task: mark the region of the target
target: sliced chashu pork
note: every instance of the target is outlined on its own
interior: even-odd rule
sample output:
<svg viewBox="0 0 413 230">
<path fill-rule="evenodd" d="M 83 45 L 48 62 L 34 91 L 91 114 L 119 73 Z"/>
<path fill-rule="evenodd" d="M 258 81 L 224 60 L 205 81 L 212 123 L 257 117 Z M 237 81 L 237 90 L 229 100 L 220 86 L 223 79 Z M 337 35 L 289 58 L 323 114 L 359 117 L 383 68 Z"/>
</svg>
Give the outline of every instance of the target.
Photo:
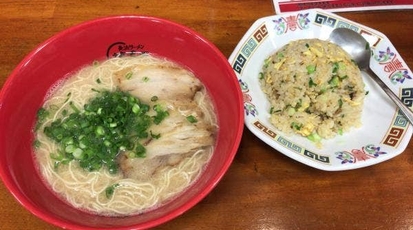
<svg viewBox="0 0 413 230">
<path fill-rule="evenodd" d="M 127 91 L 138 98 L 145 103 L 150 103 L 153 96 L 156 96 L 165 100 L 179 100 L 187 101 L 192 100 L 196 92 L 202 89 L 202 83 L 189 71 L 176 66 L 166 65 L 150 65 L 148 66 L 138 65 L 132 69 L 121 71 L 115 75 L 115 84 L 117 84 L 121 90 Z M 127 74 L 132 73 L 132 76 Z"/>
<path fill-rule="evenodd" d="M 125 176 L 138 179 L 143 179 L 155 171 L 159 166 L 167 164 L 172 165 L 178 163 L 183 157 L 193 153 L 198 150 L 214 144 L 215 132 L 216 131 L 215 120 L 210 118 L 198 105 L 199 101 L 202 101 L 202 96 L 205 92 L 201 82 L 189 71 L 175 66 L 167 65 L 161 65 L 141 66 L 137 65 L 131 69 L 125 71 L 132 72 L 131 76 L 124 71 L 114 75 L 114 81 L 121 90 L 126 91 L 137 97 L 144 103 L 152 105 L 156 103 L 167 109 L 169 114 L 159 125 L 152 125 L 150 129 L 154 134 L 161 134 L 160 139 L 150 139 L 145 141 L 144 145 L 146 149 L 146 158 L 130 158 L 125 154 L 121 154 L 118 161 Z M 191 123 L 186 118 L 191 115 L 196 118 L 197 122 Z M 155 95 L 159 99 L 155 102 L 150 101 Z M 209 107 L 206 109 L 212 111 L 214 108 Z"/>
</svg>

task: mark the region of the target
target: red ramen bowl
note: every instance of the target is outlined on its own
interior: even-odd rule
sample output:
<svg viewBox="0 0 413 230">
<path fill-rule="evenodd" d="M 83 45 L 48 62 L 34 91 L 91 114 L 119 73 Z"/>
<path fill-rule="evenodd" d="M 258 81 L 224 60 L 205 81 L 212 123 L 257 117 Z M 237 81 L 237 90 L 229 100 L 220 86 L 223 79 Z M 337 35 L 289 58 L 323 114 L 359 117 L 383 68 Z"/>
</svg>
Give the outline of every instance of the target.
<svg viewBox="0 0 413 230">
<path fill-rule="evenodd" d="M 58 227 L 74 229 L 129 229 L 150 228 L 166 222 L 180 215 L 198 203 L 216 186 L 231 164 L 238 148 L 243 130 L 243 119 L 242 96 L 237 79 L 226 58 L 213 44 L 197 33 L 181 25 L 158 18 L 139 16 L 117 16 L 93 20 L 70 28 L 45 41 L 25 57 L 8 78 L 0 93 L 0 176 L 5 185 L 18 202 L 39 218 Z M 137 53 L 149 53 L 165 57 L 190 69 L 205 85 L 215 103 L 219 128 L 215 151 L 210 162 L 198 180 L 174 200 L 159 208 L 137 215 L 120 218 L 94 215 L 74 208 L 58 198 L 42 180 L 34 162 L 32 143 L 35 137 L 32 131 L 37 111 L 41 106 L 50 87 L 69 73 L 91 63 L 95 60 Z"/>
</svg>

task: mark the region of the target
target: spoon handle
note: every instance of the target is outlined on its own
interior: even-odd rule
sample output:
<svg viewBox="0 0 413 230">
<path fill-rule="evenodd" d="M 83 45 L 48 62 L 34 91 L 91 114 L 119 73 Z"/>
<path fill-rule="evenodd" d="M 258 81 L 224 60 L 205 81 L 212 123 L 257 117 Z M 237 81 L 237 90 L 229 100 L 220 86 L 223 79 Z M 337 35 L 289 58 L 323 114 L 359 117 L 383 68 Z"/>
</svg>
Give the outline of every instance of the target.
<svg viewBox="0 0 413 230">
<path fill-rule="evenodd" d="M 370 76 L 385 92 L 393 101 L 399 108 L 407 119 L 409 120 L 410 124 L 413 124 L 413 114 L 412 110 L 409 109 L 391 89 L 370 69 L 372 68 L 369 68 L 365 69 L 365 72 L 370 75 Z"/>
</svg>

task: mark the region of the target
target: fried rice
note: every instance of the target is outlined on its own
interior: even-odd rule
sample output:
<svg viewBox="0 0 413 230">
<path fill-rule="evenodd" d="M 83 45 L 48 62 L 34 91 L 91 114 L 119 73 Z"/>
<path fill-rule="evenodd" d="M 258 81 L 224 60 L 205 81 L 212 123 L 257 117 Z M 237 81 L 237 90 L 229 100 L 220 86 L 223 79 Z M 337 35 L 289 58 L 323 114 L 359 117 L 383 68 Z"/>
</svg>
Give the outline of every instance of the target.
<svg viewBox="0 0 413 230">
<path fill-rule="evenodd" d="M 329 139 L 348 131 L 352 128 L 361 126 L 361 118 L 363 103 L 366 93 L 360 70 L 348 54 L 339 46 L 328 41 L 317 39 L 301 39 L 289 43 L 272 55 L 265 59 L 262 70 L 259 76 L 262 90 L 266 94 L 270 104 L 270 121 L 276 128 L 287 134 L 295 133 L 317 142 L 323 139 Z"/>
</svg>

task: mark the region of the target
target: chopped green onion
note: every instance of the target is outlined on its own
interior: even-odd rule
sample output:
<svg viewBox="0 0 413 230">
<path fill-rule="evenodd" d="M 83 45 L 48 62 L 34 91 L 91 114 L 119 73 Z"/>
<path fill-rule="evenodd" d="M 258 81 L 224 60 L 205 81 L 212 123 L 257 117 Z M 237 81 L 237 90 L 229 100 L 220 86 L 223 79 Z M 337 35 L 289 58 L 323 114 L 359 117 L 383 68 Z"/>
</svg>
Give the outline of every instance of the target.
<svg viewBox="0 0 413 230">
<path fill-rule="evenodd" d="M 315 132 L 314 132 L 307 136 L 307 139 L 311 140 L 309 141 L 317 142 L 321 141 L 322 138 Z"/>
<path fill-rule="evenodd" d="M 125 76 L 125 78 L 129 80 L 130 79 L 132 78 L 133 74 L 132 72 L 128 72 Z"/>
<path fill-rule="evenodd" d="M 83 150 L 79 148 L 76 148 L 72 153 L 75 159 L 82 159 L 83 157 Z"/>
<path fill-rule="evenodd" d="M 146 150 L 144 146 L 140 144 L 139 143 L 136 147 L 136 148 L 135 152 L 137 157 L 143 158 L 146 157 Z"/>
<path fill-rule="evenodd" d="M 295 114 L 296 110 L 292 107 L 288 107 L 287 112 L 287 113 L 289 116 L 293 116 Z"/>
<path fill-rule="evenodd" d="M 191 115 L 190 115 L 185 118 L 191 123 L 196 123 L 198 121 L 195 116 Z"/>
<path fill-rule="evenodd" d="M 338 132 L 339 135 L 343 135 L 343 129 L 341 128 L 339 128 L 337 132 Z"/>
<path fill-rule="evenodd" d="M 151 137 L 155 139 L 159 139 L 161 136 L 161 134 L 153 134 L 151 130 L 150 133 Z"/>
<path fill-rule="evenodd" d="M 312 78 L 310 78 L 309 83 L 309 87 L 317 86 L 316 82 L 315 84 Z"/>
<path fill-rule="evenodd" d="M 33 141 L 33 147 L 35 148 L 39 148 L 41 146 L 41 142 L 40 141 L 36 139 L 36 140 Z"/>
<path fill-rule="evenodd" d="M 314 73 L 316 70 L 316 66 L 314 65 L 309 65 L 305 68 L 307 69 L 307 73 L 310 74 Z"/>
<path fill-rule="evenodd" d="M 264 64 L 263 67 L 266 68 L 268 67 L 271 61 L 271 57 L 268 58 L 264 60 Z"/>
<path fill-rule="evenodd" d="M 152 96 L 151 99 L 152 102 L 154 102 L 158 101 L 159 98 L 156 96 Z"/>
<path fill-rule="evenodd" d="M 319 94 L 320 95 L 326 92 L 327 90 L 328 89 L 324 86 L 320 89 Z"/>
<path fill-rule="evenodd" d="M 337 73 L 338 69 L 339 69 L 339 65 L 338 62 L 334 62 L 333 65 L 332 73 Z"/>
<path fill-rule="evenodd" d="M 67 97 L 65 101 L 65 104 L 68 100 L 69 101 L 71 94 L 71 92 L 70 92 L 66 95 Z"/>
<path fill-rule="evenodd" d="M 140 107 L 139 104 L 134 104 L 132 107 L 132 112 L 136 114 L 140 111 Z"/>
<path fill-rule="evenodd" d="M 70 107 L 73 109 L 75 113 L 79 113 L 81 111 L 76 107 L 77 106 L 72 103 L 74 102 L 69 102 Z"/>
<path fill-rule="evenodd" d="M 302 127 L 304 125 L 296 122 L 292 122 L 290 126 L 295 130 L 301 130 Z"/>
<path fill-rule="evenodd" d="M 37 119 L 41 121 L 43 121 L 48 117 L 50 113 L 46 109 L 42 108 L 40 108 L 37 112 Z"/>
<path fill-rule="evenodd" d="M 259 74 L 259 80 L 263 80 L 264 78 L 264 74 L 265 73 L 261 72 Z"/>
<path fill-rule="evenodd" d="M 280 59 L 284 58 L 284 54 L 280 52 L 278 54 L 277 52 L 277 57 Z"/>
<path fill-rule="evenodd" d="M 343 61 L 339 61 L 341 62 L 338 62 L 339 69 L 341 70 L 345 70 L 346 68 L 346 66 L 344 62 Z"/>
<path fill-rule="evenodd" d="M 51 113 L 47 110 L 43 108 L 40 108 L 37 112 L 37 120 L 35 128 L 37 131 L 38 129 L 45 121 L 50 114 Z"/>
<path fill-rule="evenodd" d="M 329 80 L 328 84 L 332 87 L 337 87 L 339 84 L 339 78 L 337 76 L 333 76 L 332 79 Z"/>
<path fill-rule="evenodd" d="M 338 102 L 339 108 L 341 108 L 343 104 L 343 100 L 341 99 L 339 99 Z"/>
<path fill-rule="evenodd" d="M 339 76 L 340 80 L 344 80 L 344 79 L 348 78 L 348 75 L 343 75 L 345 76 Z"/>
<path fill-rule="evenodd" d="M 302 99 L 300 98 L 298 102 L 296 104 L 295 109 L 298 110 L 302 105 Z"/>
<path fill-rule="evenodd" d="M 101 136 L 103 136 L 105 133 L 105 131 L 103 127 L 102 126 L 98 126 L 95 131 L 96 135 Z"/>
<path fill-rule="evenodd" d="M 169 113 L 159 105 L 154 107 L 156 114 L 154 118 L 147 114 L 150 108 L 149 105 L 143 104 L 139 100 L 128 93 L 117 90 L 113 92 L 109 91 L 100 91 L 97 97 L 91 99 L 80 111 L 71 101 L 69 105 L 73 110 L 71 114 L 66 113 L 62 119 L 58 119 L 43 128 L 43 132 L 51 139 L 57 143 L 59 147 L 56 153 L 51 154 L 52 159 L 55 160 L 55 167 L 77 159 L 79 166 L 89 171 L 95 171 L 105 166 L 110 173 L 116 173 L 118 169 L 118 165 L 116 160 L 118 155 L 121 151 L 132 152 L 135 157 L 146 157 L 146 148 L 138 141 L 149 137 L 149 127 L 154 123 L 159 124 Z M 38 110 L 38 118 L 37 122 L 39 125 L 50 112 L 44 108 Z M 159 138 L 160 134 L 155 135 L 151 133 L 151 138 Z"/>
<path fill-rule="evenodd" d="M 149 77 L 146 76 L 142 78 L 143 83 L 144 82 L 148 82 L 150 80 Z"/>
<path fill-rule="evenodd" d="M 156 104 L 155 106 L 154 104 L 153 110 L 157 113 L 154 117 L 153 115 L 153 122 L 156 124 L 160 124 L 160 122 L 162 122 L 168 115 L 169 117 L 169 114 L 167 110 L 164 110 L 160 104 Z"/>
<path fill-rule="evenodd" d="M 117 184 L 114 184 L 106 188 L 105 191 L 106 198 L 110 199 L 113 195 L 116 188 L 119 187 L 119 183 L 115 183 Z"/>
</svg>

